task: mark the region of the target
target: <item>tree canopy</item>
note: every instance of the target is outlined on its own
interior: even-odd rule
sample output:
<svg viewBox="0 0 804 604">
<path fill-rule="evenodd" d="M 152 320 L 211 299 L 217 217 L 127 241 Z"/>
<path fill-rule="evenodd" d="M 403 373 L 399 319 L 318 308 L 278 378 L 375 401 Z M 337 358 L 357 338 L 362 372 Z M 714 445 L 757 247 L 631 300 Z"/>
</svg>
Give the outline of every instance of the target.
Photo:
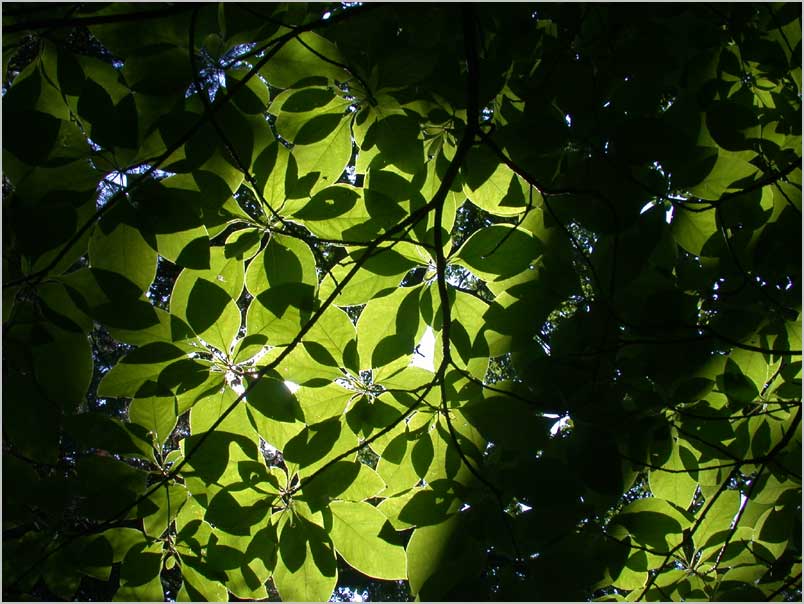
<svg viewBox="0 0 804 604">
<path fill-rule="evenodd" d="M 4 3 L 3 8 L 3 587 L 4 598 L 112 598 L 129 601 L 263 599 L 327 601 L 345 580 L 424 600 L 776 600 L 801 597 L 801 4 L 268 4 Z"/>
</svg>

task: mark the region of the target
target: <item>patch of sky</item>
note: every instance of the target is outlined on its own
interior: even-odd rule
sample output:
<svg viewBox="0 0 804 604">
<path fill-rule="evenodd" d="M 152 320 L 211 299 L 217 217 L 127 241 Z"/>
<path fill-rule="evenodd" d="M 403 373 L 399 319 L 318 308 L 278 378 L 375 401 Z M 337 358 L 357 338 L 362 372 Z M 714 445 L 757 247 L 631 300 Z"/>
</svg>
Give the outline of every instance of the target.
<svg viewBox="0 0 804 604">
<path fill-rule="evenodd" d="M 431 327 L 427 326 L 421 339 L 417 345 L 414 352 L 413 358 L 410 364 L 412 366 L 421 368 L 431 372 L 435 372 L 434 363 L 435 341 L 435 335 Z"/>
</svg>

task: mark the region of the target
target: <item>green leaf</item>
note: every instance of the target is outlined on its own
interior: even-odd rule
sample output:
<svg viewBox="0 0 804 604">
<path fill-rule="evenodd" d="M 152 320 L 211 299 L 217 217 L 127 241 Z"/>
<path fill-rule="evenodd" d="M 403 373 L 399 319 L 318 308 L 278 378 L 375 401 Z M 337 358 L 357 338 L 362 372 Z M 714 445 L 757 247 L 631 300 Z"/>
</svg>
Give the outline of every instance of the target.
<svg viewBox="0 0 804 604">
<path fill-rule="evenodd" d="M 81 506 L 82 512 L 93 518 L 102 519 L 114 518 L 137 499 L 145 491 L 146 485 L 147 473 L 109 457 L 93 455 L 79 459 L 77 463 L 78 481 L 79 491 L 84 499 Z M 114 484 L 114 488 L 108 487 Z"/>
<path fill-rule="evenodd" d="M 244 537 L 249 536 L 253 528 L 264 525 L 264 520 L 270 512 L 271 504 L 274 498 L 273 492 L 266 494 L 262 489 L 254 488 L 250 484 L 234 483 L 228 488 L 218 491 L 209 502 L 205 519 L 221 533 Z M 245 463 L 241 461 L 238 465 Z"/>
<path fill-rule="evenodd" d="M 201 278 L 177 281 L 171 297 L 171 313 L 184 320 L 200 338 L 228 355 L 234 340 L 239 331 L 241 318 L 240 310 L 224 288 L 211 281 Z"/>
<path fill-rule="evenodd" d="M 662 463 L 660 468 L 651 468 L 649 475 L 649 485 L 654 496 L 668 501 L 683 509 L 688 509 L 698 485 L 691 468 L 683 462 L 682 455 L 690 456 L 689 449 L 684 446 L 685 441 L 673 436 L 670 443 L 671 450 L 668 458 Z"/>
<path fill-rule="evenodd" d="M 361 242 L 371 240 L 381 229 L 380 225 L 373 223 L 370 214 L 360 190 L 352 186 L 338 183 L 324 188 L 316 192 L 307 203 L 293 213 L 294 218 L 298 219 L 313 233 L 319 237 L 329 239 Z"/>
<path fill-rule="evenodd" d="M 187 499 L 189 493 L 183 485 L 168 484 L 154 492 L 149 498 L 138 505 L 138 512 L 143 518 L 143 529 L 146 535 L 155 539 L 160 538 L 168 529 Z"/>
<path fill-rule="evenodd" d="M 666 552 L 680 543 L 682 538 L 682 531 L 688 527 L 690 522 L 685 513 L 663 500 L 655 498 L 646 498 L 634 502 L 628 505 L 617 515 L 613 521 L 626 527 L 636 542 L 660 552 Z"/>
<path fill-rule="evenodd" d="M 144 398 L 135 398 L 129 406 L 128 415 L 130 421 L 143 427 L 154 436 L 156 445 L 162 446 L 176 425 L 178 417 L 177 403 L 175 397 L 146 397 Z"/>
<path fill-rule="evenodd" d="M 146 31 L 138 31 L 139 36 L 131 36 L 130 31 L 118 20 L 120 15 L 131 11 L 130 5 L 123 4 L 119 5 L 104 6 L 98 13 L 102 15 L 113 17 L 108 24 L 92 25 L 92 31 L 107 47 L 124 56 L 143 48 L 162 45 L 175 44 L 181 45 L 187 43 L 186 34 L 190 16 L 183 12 L 176 14 L 162 16 L 159 22 L 159 27 L 150 28 Z M 205 11 L 201 11 L 201 21 L 203 21 Z"/>
<path fill-rule="evenodd" d="M 724 374 L 717 379 L 724 393 L 734 400 L 747 403 L 757 399 L 767 380 L 771 377 L 773 372 L 762 354 L 741 349 L 734 349 L 727 359 Z"/>
<path fill-rule="evenodd" d="M 622 569 L 612 582 L 612 585 L 624 590 L 635 590 L 631 593 L 637 594 L 641 592 L 641 588 L 645 585 L 648 579 L 648 574 L 646 570 L 647 563 L 645 560 L 645 552 L 638 551 L 631 555 Z"/>
<path fill-rule="evenodd" d="M 288 167 L 290 152 L 276 140 L 260 152 L 255 159 L 252 168 L 254 175 L 255 181 L 268 207 L 263 210 L 269 214 L 282 208 L 286 202 L 286 174 Z"/>
<path fill-rule="evenodd" d="M 736 184 L 749 178 L 757 173 L 757 168 L 744 159 L 740 154 L 720 149 L 717 153 L 717 159 L 709 172 L 702 181 L 689 189 L 692 194 L 705 200 L 716 200 L 730 190 L 742 188 Z"/>
<path fill-rule="evenodd" d="M 671 473 L 660 470 L 653 470 L 650 475 L 652 493 L 657 497 L 665 499 L 681 507 L 686 507 L 688 506 L 697 487 L 697 483 L 684 473 Z"/>
<path fill-rule="evenodd" d="M 193 367 L 184 362 L 188 377 L 192 375 L 193 380 L 187 380 L 186 387 L 176 389 L 177 411 L 179 416 L 194 406 L 196 402 L 210 396 L 223 395 L 228 392 L 224 385 L 235 386 L 227 382 L 226 376 L 216 371 L 210 371 L 207 362 Z"/>
<path fill-rule="evenodd" d="M 309 354 L 322 364 L 330 365 L 337 368 L 354 366 L 353 358 L 356 344 L 356 328 L 346 313 L 335 306 L 330 306 L 323 313 L 304 338 L 303 344 Z"/>
<path fill-rule="evenodd" d="M 416 118 L 410 115 L 390 115 L 375 122 L 369 129 L 361 145 L 360 150 L 366 152 L 376 146 L 377 159 L 373 160 L 381 167 L 392 164 L 404 173 L 415 174 L 424 164 L 424 151 L 420 124 Z"/>
<path fill-rule="evenodd" d="M 492 396 L 476 401 L 471 401 L 461 408 L 461 412 L 486 439 L 508 449 L 527 451 L 534 454 L 544 446 L 549 430 L 547 421 L 536 416 L 526 403 L 504 396 Z"/>
<path fill-rule="evenodd" d="M 401 493 L 412 488 L 420 481 L 420 477 L 413 465 L 411 453 L 418 439 L 427 437 L 426 432 L 429 419 L 425 413 L 415 413 L 407 424 L 402 424 L 398 430 L 391 434 L 384 446 L 375 442 L 376 450 L 381 453 L 377 466 L 377 472 L 387 484 L 386 490 L 382 494 L 387 497 Z"/>
<path fill-rule="evenodd" d="M 23 455 L 38 462 L 47 463 L 56 463 L 59 453 L 59 414 L 53 413 L 53 405 L 42 393 L 33 377 L 12 372 L 4 381 L 4 402 L 3 417 L 4 429 L 13 443 Z"/>
<path fill-rule="evenodd" d="M 3 454 L 2 461 L 4 468 L 2 483 L 7 494 L 6 521 L 10 527 L 24 524 L 33 520 L 33 515 L 29 505 L 31 490 L 15 489 L 15 485 L 27 484 L 32 487 L 39 481 L 39 477 L 35 469 L 27 463 L 8 454 Z"/>
<path fill-rule="evenodd" d="M 261 70 L 261 73 L 271 85 L 280 88 L 289 88 L 301 80 L 312 77 L 323 77 L 333 81 L 345 81 L 349 79 L 348 75 L 337 63 L 343 64 L 342 58 L 336 46 L 326 39 L 313 32 L 305 32 L 293 38 L 282 47 Z"/>
<path fill-rule="evenodd" d="M 461 291 L 455 292 L 453 300 L 450 290 L 452 322 L 450 333 L 450 341 L 454 348 L 453 360 L 460 363 L 479 379 L 485 376 L 490 356 L 497 346 L 503 347 L 506 339 L 491 329 L 484 319 L 489 314 L 489 305 L 481 299 Z M 422 317 L 437 331 L 435 350 L 435 367 L 440 363 L 441 345 L 440 341 L 441 319 L 441 300 L 435 283 L 423 292 L 421 300 Z"/>
<path fill-rule="evenodd" d="M 174 94 L 185 90 L 192 80 L 192 75 L 190 69 L 190 60 L 186 49 L 164 45 L 144 48 L 126 57 L 123 74 L 130 87 L 136 92 L 146 94 L 161 95 Z"/>
<path fill-rule="evenodd" d="M 462 167 L 462 173 L 464 181 L 464 193 L 471 202 L 480 208 L 492 214 L 500 216 L 508 216 L 520 214 L 527 207 L 530 194 L 523 186 L 519 178 L 512 172 L 510 168 L 500 163 L 490 150 L 484 146 L 478 146 L 469 152 L 466 162 Z M 531 205 L 535 205 L 535 200 Z"/>
<path fill-rule="evenodd" d="M 333 417 L 342 415 L 351 399 L 355 396 L 354 392 L 336 384 L 329 384 L 322 387 L 301 387 L 295 394 L 303 411 L 304 416 L 309 423 L 317 423 Z"/>
<path fill-rule="evenodd" d="M 252 334 L 240 339 L 238 339 L 234 347 L 232 358 L 235 363 L 242 363 L 253 359 L 262 352 L 267 350 L 267 337 L 262 334 Z"/>
<path fill-rule="evenodd" d="M 404 218 L 408 213 L 425 205 L 426 201 L 417 187 L 424 170 L 419 171 L 413 181 L 396 166 L 389 165 L 381 169 L 371 170 L 366 176 L 364 196 L 367 210 L 373 221 L 388 228 L 393 226 Z M 347 231 L 343 234 L 347 237 L 351 231 Z"/>
<path fill-rule="evenodd" d="M 388 364 L 395 360 L 412 353 L 424 326 L 420 324 L 419 303 L 420 287 L 400 288 L 387 296 L 370 300 L 362 312 L 357 324 L 358 337 L 357 346 L 361 368 L 365 369 L 378 368 Z"/>
<path fill-rule="evenodd" d="M 101 85 L 109 95 L 111 102 L 117 105 L 125 98 L 130 95 L 131 91 L 117 69 L 109 63 L 94 57 L 79 55 L 68 55 L 59 48 L 59 64 L 58 68 L 60 81 L 69 75 L 65 72 L 76 70 L 76 65 L 69 65 L 71 58 L 78 63 L 78 67 L 81 71 L 81 90 L 74 83 L 72 92 L 66 94 L 82 96 L 84 81 L 94 81 Z M 77 71 L 72 74 L 73 78 L 78 78 Z"/>
<path fill-rule="evenodd" d="M 341 120 L 341 115 L 334 113 L 329 114 L 321 114 L 309 119 L 305 120 L 294 138 L 293 142 L 297 145 L 311 145 L 325 140 L 336 131 Z"/>
<path fill-rule="evenodd" d="M 334 120 L 339 116 L 331 116 L 330 122 L 322 123 L 320 129 L 308 132 L 304 127 L 297 136 L 297 143 L 292 150 L 292 156 L 296 159 L 298 173 L 306 175 L 315 174 L 319 183 L 313 188 L 313 192 L 336 182 L 343 173 L 352 155 L 351 114 Z M 331 132 L 320 140 L 316 138 L 331 128 Z M 318 116 L 323 119 L 330 116 Z"/>
<path fill-rule="evenodd" d="M 277 369 L 284 379 L 302 386 L 319 387 L 324 386 L 344 376 L 342 370 L 329 364 L 322 364 L 303 346 L 297 346 L 285 358 Z M 263 360 L 269 363 L 271 359 L 283 350 L 275 347 Z"/>
<path fill-rule="evenodd" d="M 119 204 L 96 227 L 89 242 L 90 266 L 118 273 L 139 287 L 140 293 L 147 291 L 156 275 L 157 254 L 147 243 L 137 228 L 135 216 L 127 204 Z"/>
<path fill-rule="evenodd" d="M 196 402 L 190 412 L 190 426 L 192 435 L 183 442 L 183 453 L 196 448 L 183 473 L 189 489 L 195 496 L 198 492 L 208 499 L 208 486 L 216 482 L 222 485 L 231 484 L 242 480 L 239 474 L 238 461 L 255 461 L 259 459 L 257 437 L 243 404 L 234 405 L 237 395 L 228 387 L 214 392 Z M 214 431 L 209 431 L 214 424 L 218 425 Z M 227 415 L 218 423 L 227 410 Z"/>
<path fill-rule="evenodd" d="M 337 581 L 337 569 L 335 552 L 329 537 L 323 529 L 302 517 L 296 516 L 287 521 L 281 531 L 279 542 L 279 554 L 273 576 L 274 581 L 281 598 L 287 601 L 329 601 Z"/>
<path fill-rule="evenodd" d="M 73 333 L 51 328 L 50 333 L 51 340 L 33 348 L 34 370 L 39 385 L 48 398 L 65 410 L 75 409 L 83 402 L 91 382 L 93 371 L 92 349 L 84 333 Z"/>
<path fill-rule="evenodd" d="M 95 268 L 82 268 L 60 278 L 80 309 L 94 319 L 102 322 L 110 328 L 129 332 L 153 328 L 157 331 L 161 331 L 159 314 L 146 297 L 139 294 L 139 287 L 118 273 Z"/>
<path fill-rule="evenodd" d="M 112 564 L 121 562 L 132 547 L 142 542 L 143 536 L 141 531 L 133 528 L 117 527 L 105 530 L 101 533 L 88 538 L 80 557 L 81 563 L 81 571 L 91 577 L 104 581 L 108 580 L 112 568 Z"/>
<path fill-rule="evenodd" d="M 352 256 L 334 266 L 328 273 L 323 276 L 319 292 L 319 297 L 326 300 L 336 287 L 341 286 L 338 296 L 334 299 L 334 304 L 341 306 L 348 306 L 364 304 L 370 300 L 387 294 L 398 287 L 407 271 L 415 266 L 414 262 L 398 253 L 396 249 L 383 249 L 369 258 L 368 257 L 349 282 L 344 283 L 344 279 L 353 267 L 352 262 L 361 256 L 354 251 Z M 417 260 L 422 263 L 427 261 L 428 255 L 424 254 Z"/>
<path fill-rule="evenodd" d="M 208 577 L 209 570 L 203 564 L 190 557 L 182 557 L 182 577 L 184 582 L 177 601 L 197 601 L 201 600 L 210 601 L 226 601 L 228 597 L 227 589 L 217 577 Z M 182 592 L 186 592 L 186 599 L 181 598 Z"/>
<path fill-rule="evenodd" d="M 309 318 L 310 313 L 293 306 L 302 298 L 306 298 L 310 288 L 303 283 L 297 286 L 281 287 L 268 291 L 263 295 L 251 302 L 246 313 L 246 331 L 248 336 L 261 336 L 266 338 L 266 343 L 271 346 L 279 346 L 290 344 L 296 337 L 303 326 Z"/>
<path fill-rule="evenodd" d="M 212 534 L 211 526 L 198 518 L 190 523 L 177 524 L 180 528 L 176 541 L 175 549 L 181 564 L 183 584 L 176 601 L 198 601 L 202 599 L 209 601 L 221 601 L 227 599 L 227 590 L 225 585 L 227 577 L 226 573 L 214 567 L 209 561 L 206 552 L 202 553 L 201 544 L 210 544 L 213 551 L 217 536 Z M 189 501 L 182 510 L 185 510 L 191 506 Z"/>
<path fill-rule="evenodd" d="M 721 532 L 729 530 L 741 506 L 741 496 L 738 491 L 726 491 L 721 493 L 709 508 L 694 535 L 694 539 L 697 547 L 703 550 L 705 546 L 713 544 L 717 547 L 722 547 Z"/>
<path fill-rule="evenodd" d="M 180 174 L 158 182 L 149 182 L 137 189 L 134 197 L 141 233 L 151 247 L 157 251 L 159 255 L 183 267 L 198 269 L 207 269 L 210 265 L 209 234 L 202 221 L 199 199 L 201 195 L 197 184 Z"/>
<path fill-rule="evenodd" d="M 229 591 L 237 597 L 244 599 L 265 599 L 267 595 L 265 586 L 275 562 L 277 541 L 276 530 L 273 526 L 253 526 L 249 535 L 235 536 L 220 532 L 218 542 L 210 551 L 209 566 L 226 571 L 225 585 Z"/>
<path fill-rule="evenodd" d="M 376 496 L 386 485 L 377 473 L 368 466 L 358 462 L 342 460 L 335 463 L 325 469 L 313 480 L 308 482 L 304 485 L 303 492 L 305 499 L 309 502 L 317 501 L 322 506 L 327 506 L 331 501 L 336 500 L 359 502 Z M 311 509 L 315 509 L 311 503 Z"/>
<path fill-rule="evenodd" d="M 256 298 L 249 307 L 246 318 L 247 334 L 265 334 L 270 344 L 274 346 L 285 344 L 293 339 L 314 307 L 315 289 L 317 282 L 315 263 L 311 250 L 305 243 L 288 237 L 274 236 L 266 247 L 251 260 L 246 275 L 246 287 Z"/>
<path fill-rule="evenodd" d="M 675 240 L 683 249 L 696 256 L 706 255 L 707 242 L 718 235 L 714 209 L 700 212 L 693 212 L 680 209 L 674 212 L 671 228 Z"/>
<path fill-rule="evenodd" d="M 763 565 L 745 565 L 727 570 L 721 579 L 716 596 L 719 601 L 760 601 L 767 599 L 767 594 L 761 589 L 755 585 L 767 571 L 767 567 Z"/>
<path fill-rule="evenodd" d="M 92 125 L 88 129 L 92 140 L 103 147 L 110 149 L 121 147 L 136 149 L 138 145 L 138 118 L 134 96 L 130 94 L 126 95 L 117 103 L 103 86 L 88 78 L 84 83 L 78 102 L 78 113 Z"/>
<path fill-rule="evenodd" d="M 428 369 L 423 368 L 413 365 L 401 365 L 401 363 L 394 363 L 385 367 L 378 369 L 373 375 L 375 383 L 380 383 L 388 390 L 394 389 L 406 391 L 417 391 L 430 383 L 433 377 L 433 372 Z"/>
<path fill-rule="evenodd" d="M 469 269 L 480 278 L 492 281 L 511 276 L 524 270 L 537 261 L 542 252 L 542 247 L 539 241 L 524 229 L 499 225 L 494 225 L 478 231 L 471 235 L 458 251 L 455 257 L 457 263 Z"/>
<path fill-rule="evenodd" d="M 289 440 L 283 451 L 285 460 L 297 465 L 303 470 L 302 475 L 309 475 L 327 463 L 331 459 L 345 453 L 356 445 L 354 438 L 347 430 L 343 430 L 340 418 L 333 418 L 319 423 L 304 427 L 298 435 Z"/>
<path fill-rule="evenodd" d="M 261 112 L 255 112 L 260 115 L 247 115 L 235 108 L 235 104 L 224 104 L 218 116 L 221 131 L 226 132 L 225 147 L 231 155 L 231 162 L 236 167 L 242 166 L 249 167 L 267 145 L 270 145 L 274 138 Z M 221 156 L 222 150 L 213 155 L 212 159 L 219 157 L 224 160 L 228 157 L 225 151 Z M 248 219 L 248 215 L 244 214 L 240 217 Z M 243 211 L 236 205 L 239 214 Z M 227 183 L 229 189 L 234 189 L 231 185 Z M 252 111 L 257 107 L 251 107 Z M 218 171 L 213 169 L 213 173 Z"/>
<path fill-rule="evenodd" d="M 420 597 L 429 599 L 434 596 L 442 595 L 465 575 L 467 569 L 459 567 L 468 550 L 456 551 L 455 543 L 457 531 L 462 524 L 460 515 L 453 515 L 444 522 L 435 525 L 420 527 L 414 530 L 406 549 L 407 561 L 407 575 L 411 591 Z M 438 568 L 449 568 L 450 572 L 442 575 Z M 425 588 L 433 591 L 428 593 Z"/>
<path fill-rule="evenodd" d="M 124 397 L 133 398 L 137 396 L 158 396 L 167 394 L 164 387 L 159 386 L 159 377 L 163 370 L 173 362 L 186 356 L 185 351 L 175 345 L 161 342 L 156 342 L 144 346 L 126 355 L 103 378 L 98 387 L 98 395 L 108 397 Z"/>
<path fill-rule="evenodd" d="M 246 83 L 244 87 L 239 92 L 235 94 L 232 100 L 233 104 L 241 111 L 247 114 L 260 114 L 264 112 L 270 103 L 270 97 L 268 87 L 258 75 L 253 75 Z M 226 74 L 227 82 L 227 88 L 231 89 L 242 81 L 243 77 L 248 73 L 248 69 L 243 68 L 229 70 Z"/>
<path fill-rule="evenodd" d="M 788 478 L 780 478 L 771 472 L 764 472 L 756 479 L 757 483 L 752 500 L 753 501 L 760 504 L 776 504 L 786 491 L 795 490 L 799 487 L 794 479 Z"/>
<path fill-rule="evenodd" d="M 788 547 L 788 542 L 793 532 L 793 521 L 794 513 L 790 506 L 778 506 L 767 510 L 760 518 L 754 528 L 753 540 L 760 545 L 772 555 L 778 559 Z"/>
<path fill-rule="evenodd" d="M 389 520 L 397 530 L 439 524 L 445 521 L 461 507 L 459 500 L 448 493 L 434 490 L 428 487 L 414 489 L 396 497 L 386 499 L 381 502 L 378 508 Z"/>
<path fill-rule="evenodd" d="M 228 256 L 225 247 L 210 247 L 209 268 L 203 269 L 184 269 L 179 275 L 174 285 L 173 296 L 183 298 L 187 289 L 191 290 L 195 281 L 202 279 L 214 284 L 226 292 L 232 300 L 237 301 L 243 289 L 245 274 L 242 259 Z"/>
<path fill-rule="evenodd" d="M 227 239 L 224 248 L 224 255 L 227 259 L 248 260 L 254 256 L 259 250 L 263 232 L 255 228 L 246 228 L 233 232 Z"/>
<path fill-rule="evenodd" d="M 332 116 L 339 116 L 343 114 L 349 104 L 342 98 L 336 95 L 330 87 L 309 86 L 299 89 L 288 89 L 277 95 L 269 109 L 270 113 L 277 116 L 275 126 L 278 133 L 286 140 L 295 142 L 296 137 L 300 130 L 314 118 L 327 115 Z"/>
<path fill-rule="evenodd" d="M 92 319 L 80 309 L 65 286 L 57 282 L 40 284 L 37 290 L 40 299 L 49 310 L 56 315 L 72 323 L 78 329 L 68 328 L 65 324 L 65 328 L 76 331 L 80 330 L 89 333 L 93 327 Z M 8 288 L 3 290 L 4 295 L 3 302 L 4 313 L 13 310 L 16 293 L 15 288 Z M 50 319 L 56 323 L 55 318 Z"/>
<path fill-rule="evenodd" d="M 114 601 L 164 601 L 164 596 L 160 576 L 162 561 L 162 544 L 158 542 L 150 544 L 144 542 L 131 547 L 123 560 L 120 573 L 120 586 L 114 596 Z"/>
<path fill-rule="evenodd" d="M 402 579 L 407 576 L 405 550 L 395 539 L 395 533 L 383 514 L 366 502 L 334 501 L 329 506 L 333 520 L 331 535 L 335 548 L 348 564 L 365 575 L 383 579 Z"/>
<path fill-rule="evenodd" d="M 228 356 L 241 325 L 241 313 L 235 302 L 228 300 L 216 318 L 211 311 L 203 294 L 215 291 L 210 288 L 202 288 L 198 290 L 194 288 L 188 307 L 188 318 L 190 324 L 201 338 L 214 346 Z M 203 329 L 198 329 L 198 325 L 204 326 L 211 318 L 213 322 L 208 327 Z M 196 283 L 208 283 L 200 281 Z"/>
<path fill-rule="evenodd" d="M 153 448 L 147 432 L 139 425 L 128 424 L 100 413 L 84 413 L 65 417 L 64 430 L 79 444 L 88 448 L 94 448 L 121 455 L 148 458 L 153 458 Z"/>
<path fill-rule="evenodd" d="M 437 434 L 434 436 L 432 428 L 430 428 L 416 441 L 412 448 L 411 453 L 410 460 L 417 476 L 422 479 L 427 475 L 431 465 L 433 464 L 435 452 L 434 441 L 434 437 L 437 443 Z"/>
<path fill-rule="evenodd" d="M 183 442 L 185 451 L 194 450 L 192 457 L 188 460 L 183 473 L 188 488 L 194 496 L 209 498 L 209 485 L 214 483 L 229 484 L 240 481 L 237 471 L 237 462 L 257 460 L 259 454 L 256 442 L 251 439 L 251 434 L 217 431 L 204 434 L 193 434 Z M 236 414 L 233 419 L 240 419 L 240 424 L 249 425 L 242 419 L 243 411 L 238 418 Z"/>
<path fill-rule="evenodd" d="M 153 313 L 145 324 L 140 326 L 133 325 L 114 327 L 110 328 L 110 333 L 117 341 L 136 346 L 141 346 L 158 341 L 168 342 L 185 340 L 192 336 L 192 332 L 184 322 L 160 308 L 148 305 L 149 310 Z M 143 308 L 138 300 L 134 305 L 124 305 L 123 310 L 132 309 L 136 312 Z"/>
<path fill-rule="evenodd" d="M 176 395 L 179 409 L 183 409 L 183 398 L 192 397 L 195 392 L 206 384 L 210 377 L 210 362 L 205 360 L 181 359 L 170 364 L 160 373 L 159 384 L 163 389 Z"/>
<path fill-rule="evenodd" d="M 367 439 L 373 437 L 380 431 L 397 421 L 404 415 L 406 408 L 399 403 L 396 398 L 384 394 L 375 398 L 362 395 L 355 396 L 345 416 L 347 425 L 358 439 Z"/>
<path fill-rule="evenodd" d="M 304 427 L 304 414 L 298 402 L 281 379 L 266 375 L 253 385 L 246 398 L 251 417 L 258 433 L 270 444 L 280 450 L 284 450 L 288 441 L 299 433 Z"/>
<path fill-rule="evenodd" d="M 193 434 L 203 433 L 210 429 L 237 398 L 237 393 L 230 388 L 225 386 L 223 380 L 200 396 L 193 406 L 190 412 L 190 427 Z M 217 431 L 246 436 L 250 438 L 255 434 L 247 415 L 244 405 L 239 405 L 218 424 Z"/>
<path fill-rule="evenodd" d="M 758 122 L 758 117 L 754 113 L 752 105 L 753 98 L 742 97 L 744 102 L 740 102 L 735 96 L 727 101 L 715 101 L 707 107 L 706 116 L 707 128 L 714 139 L 724 148 L 734 151 L 750 149 L 749 139 L 762 139 L 761 127 Z"/>
</svg>

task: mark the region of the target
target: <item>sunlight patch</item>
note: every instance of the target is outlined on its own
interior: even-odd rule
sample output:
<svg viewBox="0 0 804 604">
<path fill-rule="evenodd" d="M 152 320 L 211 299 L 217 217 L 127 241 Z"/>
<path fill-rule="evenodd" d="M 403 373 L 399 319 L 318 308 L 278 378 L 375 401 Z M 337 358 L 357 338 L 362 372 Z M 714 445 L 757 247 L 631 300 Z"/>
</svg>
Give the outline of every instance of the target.
<svg viewBox="0 0 804 604">
<path fill-rule="evenodd" d="M 411 362 L 411 366 L 419 367 L 431 372 L 435 372 L 434 363 L 435 337 L 432 328 L 428 326 L 425 331 L 420 341 L 414 351 L 413 358 Z"/>
</svg>

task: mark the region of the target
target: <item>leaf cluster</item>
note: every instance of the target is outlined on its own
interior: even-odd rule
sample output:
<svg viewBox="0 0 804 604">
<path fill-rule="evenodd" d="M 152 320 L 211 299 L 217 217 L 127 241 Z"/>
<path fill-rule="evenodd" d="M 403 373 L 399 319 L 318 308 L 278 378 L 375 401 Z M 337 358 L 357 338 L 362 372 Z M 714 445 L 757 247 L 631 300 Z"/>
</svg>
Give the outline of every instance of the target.
<svg viewBox="0 0 804 604">
<path fill-rule="evenodd" d="M 801 595 L 801 139 L 801 10 L 799 5 L 632 5 L 49 4 L 10 3 L 3 8 L 3 596 L 74 599 L 94 588 L 123 601 L 266 599 L 325 601 L 343 591 L 339 576 L 401 582 L 419 600 L 770 600 Z"/>
</svg>

